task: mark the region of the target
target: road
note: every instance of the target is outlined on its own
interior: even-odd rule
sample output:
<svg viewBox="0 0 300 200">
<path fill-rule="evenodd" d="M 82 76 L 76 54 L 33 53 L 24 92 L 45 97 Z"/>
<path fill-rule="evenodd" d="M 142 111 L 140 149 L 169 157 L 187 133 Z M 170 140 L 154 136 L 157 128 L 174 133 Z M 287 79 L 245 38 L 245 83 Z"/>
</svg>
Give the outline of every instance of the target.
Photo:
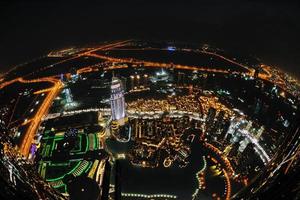
<svg viewBox="0 0 300 200">
<path fill-rule="evenodd" d="M 46 81 L 52 83 L 53 85 L 49 90 L 49 91 L 45 99 L 40 106 L 35 116 L 31 119 L 29 120 L 31 121 L 29 126 L 19 147 L 20 153 L 26 157 L 27 157 L 29 153 L 30 148 L 35 135 L 39 127 L 42 118 L 48 111 L 54 99 L 58 94 L 63 87 L 63 83 L 58 79 L 48 77 L 41 79 L 38 80 L 44 82 Z M 33 81 L 35 80 L 30 80 Z"/>
<path fill-rule="evenodd" d="M 34 137 L 40 125 L 43 116 L 47 114 L 50 107 L 53 101 L 59 93 L 63 87 L 63 83 L 58 78 L 54 77 L 46 77 L 28 80 L 23 78 L 33 73 L 30 73 L 23 77 L 16 78 L 15 79 L 0 83 L 0 90 L 14 83 L 18 82 L 26 84 L 31 83 L 38 83 L 47 82 L 52 84 L 52 87 L 40 90 L 35 92 L 34 94 L 48 93 L 47 94 L 44 100 L 41 104 L 36 113 L 35 116 L 28 120 L 22 125 L 30 124 L 19 146 L 19 151 L 23 156 L 28 157 L 31 145 L 34 139 Z M 78 54 L 75 56 L 63 60 L 54 64 L 41 68 L 41 71 L 67 61 L 81 57 L 87 56 L 91 53 L 100 50 L 107 50 L 118 47 L 128 44 L 130 40 L 126 40 L 114 43 L 103 45 L 99 47 L 93 48 L 83 53 Z M 5 79 L 1 79 L 2 82 Z"/>
</svg>

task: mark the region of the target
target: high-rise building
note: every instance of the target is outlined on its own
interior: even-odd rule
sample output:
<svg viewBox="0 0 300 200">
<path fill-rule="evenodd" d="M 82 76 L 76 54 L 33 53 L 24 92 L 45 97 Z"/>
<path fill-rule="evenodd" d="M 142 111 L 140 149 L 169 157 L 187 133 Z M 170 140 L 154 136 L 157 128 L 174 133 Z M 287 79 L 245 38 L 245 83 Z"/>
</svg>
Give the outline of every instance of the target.
<svg viewBox="0 0 300 200">
<path fill-rule="evenodd" d="M 70 88 L 65 88 L 64 91 L 67 105 L 68 104 L 74 103 L 73 102 L 73 98 L 71 93 Z"/>
<path fill-rule="evenodd" d="M 123 85 L 120 79 L 116 77 L 114 77 L 112 78 L 111 91 L 111 100 L 110 98 L 111 104 L 111 113 L 112 119 L 113 121 L 117 121 L 119 125 L 123 125 L 125 121 L 125 119 L 124 121 L 126 115 L 125 112 L 125 102 Z"/>
<path fill-rule="evenodd" d="M 74 102 L 72 93 L 71 92 L 70 88 L 66 88 L 63 90 L 65 103 L 65 108 L 71 108 L 75 106 L 76 106 L 76 102 Z"/>
<path fill-rule="evenodd" d="M 112 78 L 111 91 L 111 100 L 110 98 L 111 104 L 111 114 L 112 120 L 111 127 L 112 133 L 119 142 L 127 142 L 130 140 L 131 136 L 131 126 L 127 123 L 128 119 L 126 116 L 125 110 L 125 106 L 124 89 L 122 82 L 119 78 L 115 77 Z"/>
</svg>

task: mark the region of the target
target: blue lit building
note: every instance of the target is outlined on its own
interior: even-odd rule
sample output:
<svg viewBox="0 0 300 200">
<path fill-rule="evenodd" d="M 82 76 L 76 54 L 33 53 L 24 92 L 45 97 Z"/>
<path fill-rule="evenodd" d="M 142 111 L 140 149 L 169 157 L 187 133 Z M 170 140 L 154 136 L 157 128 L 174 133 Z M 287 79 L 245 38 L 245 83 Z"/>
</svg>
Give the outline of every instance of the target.
<svg viewBox="0 0 300 200">
<path fill-rule="evenodd" d="M 111 100 L 110 98 L 111 106 L 111 112 L 112 120 L 114 121 L 118 121 L 119 125 L 123 125 L 124 123 L 124 119 L 126 115 L 125 112 L 125 108 L 124 89 L 122 83 L 120 79 L 116 77 L 114 77 L 112 78 L 111 91 Z"/>
<path fill-rule="evenodd" d="M 71 92 L 69 88 L 65 88 L 64 90 L 65 94 L 65 96 L 67 104 L 69 104 L 73 103 L 73 98 Z"/>
<path fill-rule="evenodd" d="M 125 106 L 124 89 L 122 82 L 119 78 L 115 77 L 112 78 L 111 91 L 111 96 L 110 100 L 111 104 L 111 118 L 112 116 L 111 128 L 112 134 L 116 137 L 117 141 L 124 143 L 129 142 L 131 137 L 131 128 L 129 124 L 127 123 L 128 119 L 126 116 L 125 110 Z"/>
</svg>

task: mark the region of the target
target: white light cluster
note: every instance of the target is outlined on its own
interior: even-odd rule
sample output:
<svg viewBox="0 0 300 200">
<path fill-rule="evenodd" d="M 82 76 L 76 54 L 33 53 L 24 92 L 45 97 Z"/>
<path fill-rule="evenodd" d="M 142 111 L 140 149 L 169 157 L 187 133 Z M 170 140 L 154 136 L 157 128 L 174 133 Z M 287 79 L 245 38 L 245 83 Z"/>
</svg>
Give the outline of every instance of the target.
<svg viewBox="0 0 300 200">
<path fill-rule="evenodd" d="M 151 198 L 168 198 L 177 199 L 177 196 L 173 195 L 163 194 L 156 194 L 148 195 L 144 194 L 128 193 L 122 193 L 122 196 L 127 197 L 138 197 L 150 199 Z"/>
</svg>

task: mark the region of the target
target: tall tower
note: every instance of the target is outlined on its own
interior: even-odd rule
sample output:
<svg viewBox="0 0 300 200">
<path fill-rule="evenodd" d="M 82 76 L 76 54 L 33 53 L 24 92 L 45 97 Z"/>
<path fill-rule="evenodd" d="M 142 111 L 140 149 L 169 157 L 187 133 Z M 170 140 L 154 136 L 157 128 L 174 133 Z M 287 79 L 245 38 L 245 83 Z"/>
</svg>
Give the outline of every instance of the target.
<svg viewBox="0 0 300 200">
<path fill-rule="evenodd" d="M 116 77 L 114 77 L 112 78 L 111 91 L 111 100 L 110 98 L 111 104 L 111 113 L 112 119 L 113 121 L 117 121 L 119 125 L 123 125 L 125 121 L 124 122 L 125 116 L 125 106 L 124 91 L 122 83 L 120 79 Z"/>
<path fill-rule="evenodd" d="M 111 126 L 112 135 L 114 135 L 117 141 L 122 142 L 126 142 L 130 141 L 131 135 L 131 127 L 129 123 L 128 122 L 128 118 L 126 117 L 125 108 L 124 88 L 122 82 L 119 78 L 115 77 L 112 78 L 111 91 L 111 99 L 110 97 L 111 105 L 111 115 L 112 119 Z"/>
<path fill-rule="evenodd" d="M 66 88 L 64 89 L 65 95 L 65 96 L 67 104 L 69 104 L 73 103 L 73 97 L 71 93 L 70 88 Z"/>
<path fill-rule="evenodd" d="M 71 108 L 77 105 L 76 102 L 74 102 L 72 94 L 70 88 L 66 88 L 62 91 L 64 92 L 65 100 L 65 108 Z"/>
</svg>

